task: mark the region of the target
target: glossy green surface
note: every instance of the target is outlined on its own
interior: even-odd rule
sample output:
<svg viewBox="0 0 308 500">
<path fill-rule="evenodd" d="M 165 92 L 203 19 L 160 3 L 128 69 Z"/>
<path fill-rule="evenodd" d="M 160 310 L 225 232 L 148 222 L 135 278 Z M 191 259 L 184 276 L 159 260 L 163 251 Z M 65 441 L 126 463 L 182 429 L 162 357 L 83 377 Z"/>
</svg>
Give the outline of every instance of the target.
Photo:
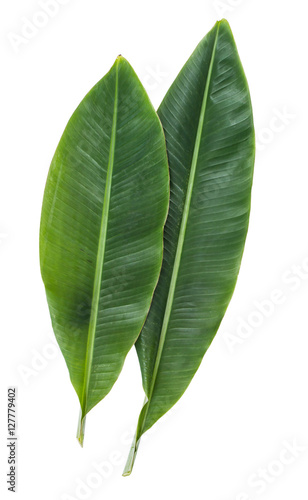
<svg viewBox="0 0 308 500">
<path fill-rule="evenodd" d="M 226 21 L 220 21 L 200 43 L 175 80 L 163 101 L 158 111 L 165 132 L 170 169 L 171 194 L 170 209 L 164 233 L 164 257 L 161 275 L 146 323 L 136 344 L 142 373 L 146 401 L 139 418 L 138 427 L 124 474 L 128 475 L 131 471 L 141 435 L 148 429 L 178 401 L 190 383 L 217 331 L 232 295 L 238 274 L 248 226 L 254 158 L 254 132 L 252 111 L 248 87 L 229 25 Z"/>
<path fill-rule="evenodd" d="M 169 196 L 169 178 L 164 136 L 161 125 L 144 89 L 128 62 L 120 55 L 111 70 L 87 95 L 72 116 L 59 143 L 50 168 L 43 201 L 40 235 L 40 262 L 53 328 L 68 367 L 71 380 L 81 403 L 81 416 L 77 439 L 82 443 L 84 430 L 84 417 L 110 390 L 120 373 L 125 357 L 139 334 L 147 314 L 161 267 L 163 243 L 163 228 L 167 215 Z"/>
</svg>

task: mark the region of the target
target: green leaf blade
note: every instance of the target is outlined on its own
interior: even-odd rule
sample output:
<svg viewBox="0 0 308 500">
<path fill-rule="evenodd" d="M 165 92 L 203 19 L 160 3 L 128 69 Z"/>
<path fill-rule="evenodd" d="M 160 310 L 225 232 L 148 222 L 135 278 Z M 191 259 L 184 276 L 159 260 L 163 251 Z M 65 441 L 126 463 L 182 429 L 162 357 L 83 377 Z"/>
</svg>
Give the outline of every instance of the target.
<svg viewBox="0 0 308 500">
<path fill-rule="evenodd" d="M 172 85 L 158 111 L 165 132 L 170 169 L 170 209 L 164 233 L 164 259 L 160 278 L 147 320 L 136 345 L 142 373 L 144 387 L 148 400 L 139 420 L 136 438 L 136 450 L 141 436 L 148 429 L 178 401 L 190 383 L 218 329 L 232 295 L 238 274 L 248 226 L 254 157 L 254 131 L 249 91 L 230 28 L 226 20 L 216 24 L 212 31 L 203 39 Z M 130 471 L 133 462 L 131 459 L 126 472 Z"/>
<path fill-rule="evenodd" d="M 45 190 L 41 221 L 40 242 L 41 269 L 54 330 L 68 367 L 71 379 L 81 404 L 81 419 L 109 392 L 120 372 L 126 355 L 138 336 L 146 317 L 160 270 L 162 258 L 162 234 L 168 206 L 169 180 L 164 138 L 160 122 L 139 80 L 125 59 L 120 56 L 110 72 L 94 87 L 80 104 L 67 125 L 52 162 Z"/>
</svg>

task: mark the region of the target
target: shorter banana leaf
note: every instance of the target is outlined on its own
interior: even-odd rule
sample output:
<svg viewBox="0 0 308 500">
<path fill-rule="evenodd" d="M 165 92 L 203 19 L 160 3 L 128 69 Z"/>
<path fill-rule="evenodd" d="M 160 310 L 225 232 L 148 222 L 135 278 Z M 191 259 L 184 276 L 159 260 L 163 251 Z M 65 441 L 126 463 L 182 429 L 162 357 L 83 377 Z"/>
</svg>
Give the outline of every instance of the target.
<svg viewBox="0 0 308 500">
<path fill-rule="evenodd" d="M 80 401 L 81 412 L 77 438 L 83 444 L 85 416 L 110 391 L 122 368 L 126 355 L 135 342 L 145 320 L 161 268 L 163 245 L 163 228 L 167 215 L 169 196 L 169 177 L 164 135 L 159 119 L 134 71 L 125 59 L 119 56 L 110 71 L 85 97 L 72 116 L 59 143 L 50 167 L 43 202 L 40 233 L 40 262 L 53 328 L 68 368 L 71 380 Z"/>
</svg>

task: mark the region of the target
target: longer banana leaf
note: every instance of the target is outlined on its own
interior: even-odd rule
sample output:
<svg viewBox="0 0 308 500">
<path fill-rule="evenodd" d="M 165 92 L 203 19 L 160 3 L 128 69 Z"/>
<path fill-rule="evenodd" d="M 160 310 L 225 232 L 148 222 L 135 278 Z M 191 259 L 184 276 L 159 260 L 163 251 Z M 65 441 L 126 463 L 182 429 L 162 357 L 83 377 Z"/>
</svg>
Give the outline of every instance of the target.
<svg viewBox="0 0 308 500">
<path fill-rule="evenodd" d="M 248 87 L 229 25 L 224 19 L 218 22 L 198 46 L 179 74 L 169 90 L 158 111 L 165 132 L 170 170 L 170 209 L 164 233 L 164 257 L 161 275 L 149 314 L 136 346 L 140 363 L 146 399 L 139 418 L 136 434 L 123 475 L 130 475 L 141 436 L 178 401 L 190 383 L 217 331 L 233 292 L 238 274 L 248 226 L 254 158 L 254 133 L 252 111 Z"/>
<path fill-rule="evenodd" d="M 144 323 L 158 279 L 162 261 L 163 229 L 167 214 L 169 197 L 169 177 L 164 135 L 160 122 L 138 78 L 126 60 L 119 56 L 111 70 L 87 95 L 72 116 L 61 139 L 51 164 L 44 195 L 40 234 L 40 264 L 54 331 L 67 365 L 72 383 L 80 400 L 81 412 L 77 437 L 82 445 L 84 434 L 85 416 L 110 390 L 119 375 L 126 355 L 136 340 Z"/>
</svg>

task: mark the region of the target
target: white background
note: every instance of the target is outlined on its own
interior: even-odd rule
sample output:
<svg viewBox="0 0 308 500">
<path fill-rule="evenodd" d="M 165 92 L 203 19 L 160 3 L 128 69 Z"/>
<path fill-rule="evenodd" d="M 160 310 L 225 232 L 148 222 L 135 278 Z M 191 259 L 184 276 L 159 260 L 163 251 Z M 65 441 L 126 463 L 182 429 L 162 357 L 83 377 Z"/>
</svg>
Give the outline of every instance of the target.
<svg viewBox="0 0 308 500">
<path fill-rule="evenodd" d="M 18 498 L 23 500 L 140 499 L 269 500 L 307 500 L 308 432 L 307 380 L 308 327 L 307 160 L 307 22 L 303 11 L 304 1 L 232 0 L 123 1 L 81 0 L 62 1 L 57 13 L 25 43 L 12 45 L 12 33 L 20 36 L 27 20 L 45 21 L 37 14 L 42 10 L 38 0 L 7 0 L 1 2 L 1 177 L 0 181 L 1 355 L 0 429 L 1 435 L 0 470 L 1 498 L 12 498 L 6 489 L 7 458 L 6 439 L 6 397 L 8 384 L 18 386 Z M 222 16 L 229 19 L 250 86 L 258 142 L 250 228 L 237 288 L 221 327 L 196 376 L 180 402 L 143 438 L 132 476 L 124 479 L 121 474 L 143 398 L 139 369 L 134 349 L 130 352 L 123 372 L 111 393 L 88 415 L 84 450 L 80 448 L 75 438 L 79 407 L 65 364 L 54 339 L 39 269 L 38 236 L 42 196 L 50 161 L 68 119 L 84 95 L 109 70 L 119 52 L 127 58 L 146 87 L 154 105 L 158 106 L 170 84 L 199 41 Z M 103 475 L 95 476 L 96 466 L 103 462 Z M 285 450 L 295 443 L 293 455 Z"/>
</svg>

